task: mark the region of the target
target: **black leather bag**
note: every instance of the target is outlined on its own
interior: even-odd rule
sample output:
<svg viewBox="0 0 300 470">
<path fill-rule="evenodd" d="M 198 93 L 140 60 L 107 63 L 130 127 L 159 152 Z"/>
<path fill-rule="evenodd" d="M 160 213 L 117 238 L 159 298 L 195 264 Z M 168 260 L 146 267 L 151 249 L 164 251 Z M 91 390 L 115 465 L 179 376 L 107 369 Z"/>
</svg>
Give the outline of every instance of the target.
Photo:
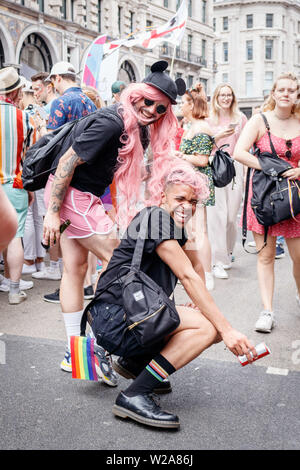
<svg viewBox="0 0 300 470">
<path fill-rule="evenodd" d="M 155 208 L 146 211 L 142 221 L 131 265 L 121 267 L 119 278 L 113 281 L 104 288 L 98 291 L 97 295 L 86 308 L 83 314 L 81 325 L 81 335 L 85 334 L 86 319 L 88 310 L 92 314 L 91 308 L 97 301 L 101 300 L 101 295 L 112 283 L 117 282 L 122 283 L 122 294 L 124 313 L 124 326 L 122 334 L 120 329 L 119 338 L 115 338 L 115 350 L 119 347 L 126 333 L 130 331 L 134 334 L 137 342 L 143 347 L 147 347 L 157 343 L 177 328 L 180 322 L 180 319 L 174 301 L 170 299 L 160 286 L 155 283 L 147 274 L 140 270 L 140 266 L 143 252 L 145 239 L 148 234 L 148 227 L 149 215 Z M 126 275 L 121 275 L 122 269 L 127 271 Z M 97 339 L 98 331 L 93 331 Z M 175 286 L 175 275 L 174 277 L 174 288 Z"/>
<path fill-rule="evenodd" d="M 225 144 L 219 147 L 215 153 L 211 164 L 213 180 L 215 186 L 221 188 L 227 186 L 234 178 L 236 174 L 234 165 L 234 161 L 231 157 L 228 152 L 224 151 L 224 148 L 228 147 L 228 144 Z"/>
<path fill-rule="evenodd" d="M 262 114 L 267 130 L 270 142 L 272 153 L 266 152 L 260 153 L 258 148 L 254 149 L 260 163 L 262 170 L 252 170 L 248 168 L 247 174 L 244 203 L 243 226 L 243 246 L 245 242 L 247 234 L 247 221 L 246 217 L 248 196 L 251 172 L 253 171 L 252 185 L 253 193 L 251 200 L 251 205 L 258 222 L 264 226 L 264 244 L 262 248 L 266 245 L 267 235 L 269 227 L 287 219 L 293 218 L 300 213 L 300 185 L 298 180 L 289 180 L 281 175 L 289 169 L 293 168 L 288 162 L 278 157 L 271 138 L 270 129 L 266 117 Z"/>
</svg>

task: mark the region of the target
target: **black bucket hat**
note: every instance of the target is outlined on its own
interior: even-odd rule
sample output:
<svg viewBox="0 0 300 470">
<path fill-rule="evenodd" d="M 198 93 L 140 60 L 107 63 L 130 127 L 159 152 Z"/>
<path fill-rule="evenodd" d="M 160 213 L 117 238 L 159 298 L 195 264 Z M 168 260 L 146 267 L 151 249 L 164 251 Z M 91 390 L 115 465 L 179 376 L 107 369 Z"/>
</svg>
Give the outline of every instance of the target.
<svg viewBox="0 0 300 470">
<path fill-rule="evenodd" d="M 154 63 L 151 67 L 151 73 L 144 78 L 142 82 L 154 87 L 158 89 L 167 96 L 171 100 L 172 104 L 177 104 L 176 99 L 177 95 L 182 96 L 186 90 L 186 86 L 185 82 L 182 78 L 178 78 L 174 82 L 168 74 L 164 72 L 168 66 L 168 62 L 163 60 Z"/>
</svg>

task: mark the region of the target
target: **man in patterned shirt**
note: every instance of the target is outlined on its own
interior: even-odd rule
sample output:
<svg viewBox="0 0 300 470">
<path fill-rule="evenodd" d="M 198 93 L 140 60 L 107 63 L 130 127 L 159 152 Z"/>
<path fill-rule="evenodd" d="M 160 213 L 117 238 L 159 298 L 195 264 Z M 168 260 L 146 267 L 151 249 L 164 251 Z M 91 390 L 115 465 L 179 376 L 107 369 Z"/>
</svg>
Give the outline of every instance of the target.
<svg viewBox="0 0 300 470">
<path fill-rule="evenodd" d="M 22 88 L 25 84 L 25 80 L 19 76 L 16 70 L 12 67 L 8 67 L 0 70 L 0 182 L 5 193 L 11 203 L 17 212 L 18 222 L 18 229 L 15 236 L 10 242 L 4 253 L 4 258 L 9 271 L 10 282 L 9 283 L 9 304 L 18 304 L 26 299 L 26 293 L 20 290 L 20 281 L 24 255 L 22 243 L 22 238 L 24 234 L 25 222 L 29 203 L 32 195 L 23 188 L 20 176 L 21 172 L 21 162 L 25 156 L 26 149 L 36 141 L 36 128 L 33 119 L 26 113 L 17 108 L 22 95 Z"/>
</svg>

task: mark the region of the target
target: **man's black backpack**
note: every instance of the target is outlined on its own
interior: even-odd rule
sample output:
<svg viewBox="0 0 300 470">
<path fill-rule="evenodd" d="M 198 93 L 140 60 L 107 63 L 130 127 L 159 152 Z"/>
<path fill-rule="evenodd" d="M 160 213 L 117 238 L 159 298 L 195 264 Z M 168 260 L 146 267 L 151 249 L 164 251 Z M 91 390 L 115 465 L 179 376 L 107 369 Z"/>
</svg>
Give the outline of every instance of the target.
<svg viewBox="0 0 300 470">
<path fill-rule="evenodd" d="M 254 170 L 253 174 L 252 183 L 253 194 L 251 200 L 251 206 L 258 222 L 264 226 L 264 244 L 262 248 L 266 246 L 268 230 L 269 227 L 287 219 L 293 218 L 300 213 L 300 183 L 296 180 L 289 180 L 281 175 L 286 171 L 293 168 L 291 164 L 278 157 L 271 139 L 270 128 L 266 118 L 264 114 L 262 114 L 267 130 L 270 142 L 272 153 L 266 152 L 261 152 L 256 146 L 255 151 L 262 169 L 263 170 Z M 250 181 L 250 177 L 253 170 L 248 167 L 245 191 L 244 204 L 243 219 L 242 242 L 244 247 L 247 235 L 247 206 Z"/>
<path fill-rule="evenodd" d="M 49 174 L 57 168 L 57 157 L 61 157 L 71 146 L 75 138 L 77 137 L 93 123 L 95 119 L 99 118 L 101 115 L 114 120 L 123 127 L 123 122 L 116 109 L 115 104 L 114 106 L 103 108 L 92 113 L 77 120 L 71 121 L 65 124 L 52 132 L 47 134 L 41 138 L 32 146 L 28 149 L 23 163 L 22 178 L 24 190 L 35 191 L 45 187 Z"/>
</svg>

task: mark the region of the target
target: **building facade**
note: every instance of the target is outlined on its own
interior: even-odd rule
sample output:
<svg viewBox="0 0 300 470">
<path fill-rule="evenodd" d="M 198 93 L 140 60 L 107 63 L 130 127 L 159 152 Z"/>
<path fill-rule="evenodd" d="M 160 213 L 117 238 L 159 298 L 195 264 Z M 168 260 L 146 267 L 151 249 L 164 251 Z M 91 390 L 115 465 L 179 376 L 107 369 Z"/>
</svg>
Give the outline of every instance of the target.
<svg viewBox="0 0 300 470">
<path fill-rule="evenodd" d="M 0 0 L 0 66 L 17 65 L 20 69 L 20 73 L 29 79 L 36 71 L 49 71 L 54 63 L 62 60 L 71 62 L 79 72 L 82 72 L 89 46 L 98 35 L 105 34 L 111 39 L 124 38 L 133 32 L 142 31 L 160 26 L 171 18 L 179 7 L 182 0 Z M 164 59 L 171 63 L 174 54 L 175 59 L 173 71 L 175 78 L 180 77 L 185 79 L 189 87 L 201 80 L 209 93 L 211 89 L 213 73 L 213 46 L 214 38 L 212 18 L 213 4 L 212 0 L 187 0 L 189 15 L 184 37 L 179 47 L 175 48 L 166 42 L 150 51 L 140 47 L 130 49 L 122 46 L 119 57 L 119 74 L 118 78 L 126 82 L 139 81 L 147 74 L 152 63 L 157 60 Z"/>
<path fill-rule="evenodd" d="M 269 93 L 277 76 L 284 72 L 290 71 L 298 76 L 300 71 L 300 0 L 271 1 L 267 0 L 258 1 L 252 0 L 239 1 L 235 0 L 214 0 L 213 5 L 213 28 L 216 35 L 213 54 L 214 66 L 214 74 L 213 83 L 227 82 L 232 85 L 238 97 L 241 109 L 249 116 L 255 106 L 261 104 Z"/>
</svg>

